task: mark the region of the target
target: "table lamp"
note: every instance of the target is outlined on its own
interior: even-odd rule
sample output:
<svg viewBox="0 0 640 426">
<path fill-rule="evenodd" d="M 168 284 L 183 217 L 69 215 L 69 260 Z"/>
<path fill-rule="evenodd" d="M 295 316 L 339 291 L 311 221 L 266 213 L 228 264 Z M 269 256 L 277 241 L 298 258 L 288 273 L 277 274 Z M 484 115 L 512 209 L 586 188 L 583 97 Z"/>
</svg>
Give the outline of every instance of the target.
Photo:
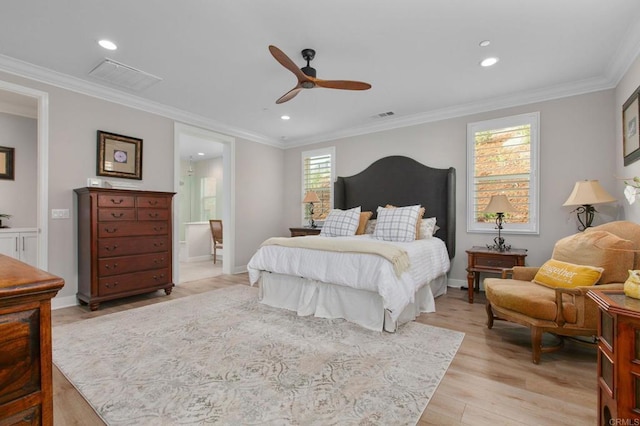
<svg viewBox="0 0 640 426">
<path fill-rule="evenodd" d="M 309 205 L 308 209 L 309 213 L 309 227 L 313 228 L 317 228 L 316 227 L 313 217 L 314 212 L 314 208 L 313 203 L 317 203 L 321 202 L 317 194 L 313 191 L 308 191 L 303 199 L 303 203 L 308 203 Z"/>
<path fill-rule="evenodd" d="M 583 231 L 587 228 L 591 226 L 596 211 L 593 205 L 614 202 L 617 200 L 612 196 L 600 185 L 598 180 L 585 180 L 576 182 L 573 190 L 563 206 L 579 206 L 571 212 L 576 211 L 578 220 L 580 222 L 579 231 Z"/>
<path fill-rule="evenodd" d="M 494 240 L 494 244 L 490 246 L 486 246 L 490 249 L 502 252 L 512 249 L 510 245 L 505 245 L 504 240 L 501 236 L 501 231 L 503 227 L 504 212 L 512 212 L 516 210 L 514 208 L 510 203 L 506 196 L 507 195 L 492 195 L 489 203 L 483 212 L 486 213 L 494 213 L 497 215 L 496 220 L 496 227 L 498 230 L 498 236 Z"/>
</svg>

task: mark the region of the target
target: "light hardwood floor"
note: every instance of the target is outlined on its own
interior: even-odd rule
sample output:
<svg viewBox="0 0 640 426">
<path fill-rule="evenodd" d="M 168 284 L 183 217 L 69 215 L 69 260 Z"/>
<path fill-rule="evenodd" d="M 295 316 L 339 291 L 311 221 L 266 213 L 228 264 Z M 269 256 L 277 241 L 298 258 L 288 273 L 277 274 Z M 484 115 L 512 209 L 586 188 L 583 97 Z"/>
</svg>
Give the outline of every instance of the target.
<svg viewBox="0 0 640 426">
<path fill-rule="evenodd" d="M 492 330 L 487 329 L 483 294 L 477 295 L 474 305 L 467 304 L 465 290 L 449 289 L 448 294 L 435 300 L 437 312 L 420 316 L 418 322 L 465 332 L 465 338 L 455 358 L 419 421 L 419 426 L 430 425 L 594 425 L 597 417 L 596 354 L 595 348 L 570 342 L 560 352 L 544 354 L 539 365 L 532 364 L 528 329 L 501 321 L 496 322 Z M 191 295 L 236 284 L 248 285 L 247 273 L 232 276 L 226 275 L 178 285 L 169 297 L 160 292 L 101 304 L 99 311 L 91 312 L 85 307 L 73 307 L 53 311 L 52 320 L 53 326 Z M 60 372 L 54 366 L 54 422 L 55 426 L 78 425 L 87 426 L 104 424 L 99 417 Z"/>
</svg>

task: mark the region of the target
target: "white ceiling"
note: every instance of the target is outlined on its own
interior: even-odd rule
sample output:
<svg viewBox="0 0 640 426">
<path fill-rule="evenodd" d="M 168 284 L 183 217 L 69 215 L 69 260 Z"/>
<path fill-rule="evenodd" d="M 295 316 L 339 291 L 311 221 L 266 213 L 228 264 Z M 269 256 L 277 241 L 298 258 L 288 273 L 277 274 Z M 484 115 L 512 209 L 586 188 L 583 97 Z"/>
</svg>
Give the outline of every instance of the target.
<svg viewBox="0 0 640 426">
<path fill-rule="evenodd" d="M 106 98 L 115 99 L 189 121 L 231 135 L 285 147 L 429 121 L 491 109 L 614 87 L 640 51 L 640 0 L 326 0 L 312 3 L 295 0 L 252 1 L 246 0 L 189 1 L 132 0 L 3 0 L 0 4 L 0 69 Z M 317 53 L 312 65 L 322 79 L 361 80 L 373 85 L 367 92 L 323 89 L 305 90 L 289 102 L 277 106 L 274 101 L 295 86 L 296 78 L 269 54 L 269 44 L 279 47 L 300 67 L 305 66 L 299 51 L 312 47 Z M 140 92 L 112 87 L 88 75 L 105 57 L 160 77 L 161 81 Z M 115 52 L 103 50 L 96 42 L 106 37 L 120 46 Z M 488 55 L 501 58 L 493 68 L 482 68 L 477 64 Z M 382 118 L 376 116 L 389 110 L 396 114 Z M 478 46 L 483 39 L 492 41 L 488 47 Z M 279 119 L 283 113 L 292 117 L 288 122 Z"/>
</svg>

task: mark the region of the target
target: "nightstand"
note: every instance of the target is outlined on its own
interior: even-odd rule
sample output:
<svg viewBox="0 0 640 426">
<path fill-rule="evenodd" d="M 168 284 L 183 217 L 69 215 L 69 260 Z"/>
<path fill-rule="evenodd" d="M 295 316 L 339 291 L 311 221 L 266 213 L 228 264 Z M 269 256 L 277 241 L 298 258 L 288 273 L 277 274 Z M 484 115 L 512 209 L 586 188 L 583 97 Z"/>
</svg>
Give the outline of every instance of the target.
<svg viewBox="0 0 640 426">
<path fill-rule="evenodd" d="M 291 235 L 291 237 L 306 236 L 311 235 L 319 235 L 322 229 L 318 228 L 302 227 L 291 227 L 293 228 L 289 228 Z"/>
<path fill-rule="evenodd" d="M 501 274 L 503 269 L 507 269 L 516 266 L 524 266 L 527 249 L 512 249 L 505 251 L 499 251 L 479 246 L 475 246 L 465 252 L 468 254 L 467 278 L 468 282 L 468 302 L 473 304 L 474 290 L 479 291 L 480 287 L 480 272 Z"/>
</svg>

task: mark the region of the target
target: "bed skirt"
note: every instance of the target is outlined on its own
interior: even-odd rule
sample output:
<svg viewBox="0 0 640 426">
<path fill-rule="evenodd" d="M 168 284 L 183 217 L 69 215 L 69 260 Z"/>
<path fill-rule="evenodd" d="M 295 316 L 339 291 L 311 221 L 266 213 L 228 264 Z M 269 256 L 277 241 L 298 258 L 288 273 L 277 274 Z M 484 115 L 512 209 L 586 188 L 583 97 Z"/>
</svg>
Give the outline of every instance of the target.
<svg viewBox="0 0 640 426">
<path fill-rule="evenodd" d="M 415 302 L 408 305 L 399 316 L 397 321 L 393 321 L 388 311 L 383 308 L 382 298 L 377 293 L 293 276 L 267 272 L 263 271 L 258 282 L 260 302 L 273 307 L 296 311 L 298 315 L 303 316 L 313 315 L 317 317 L 334 319 L 339 318 L 355 323 L 365 328 L 377 331 L 395 332 L 399 325 L 414 320 L 422 312 L 435 312 L 434 298 L 446 293 L 447 285 L 447 274 L 442 275 L 423 287 L 416 293 Z"/>
</svg>

